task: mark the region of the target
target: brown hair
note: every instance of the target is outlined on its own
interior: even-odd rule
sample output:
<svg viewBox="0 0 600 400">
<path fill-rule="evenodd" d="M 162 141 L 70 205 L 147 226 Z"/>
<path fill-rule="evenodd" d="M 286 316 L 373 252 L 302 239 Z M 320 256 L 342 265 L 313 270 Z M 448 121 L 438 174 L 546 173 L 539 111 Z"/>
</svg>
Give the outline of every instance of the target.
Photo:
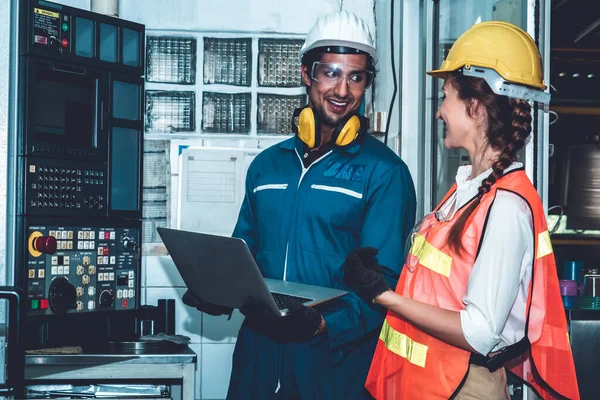
<svg viewBox="0 0 600 400">
<path fill-rule="evenodd" d="M 491 188 L 499 178 L 503 176 L 504 170 L 517 160 L 517 152 L 523 148 L 531 130 L 531 107 L 527 101 L 511 98 L 493 93 L 488 84 L 481 78 L 468 77 L 459 72 L 453 72 L 446 77 L 447 84 L 451 84 L 456 90 L 460 99 L 466 104 L 468 116 L 472 117 L 474 100 L 478 101 L 478 107 L 484 107 L 487 115 L 487 125 L 485 129 L 488 144 L 491 148 L 500 152 L 499 158 L 492 165 L 492 172 L 480 185 L 477 196 L 455 222 L 449 231 L 447 241 L 451 249 L 459 254 L 463 253 L 462 238 L 467 220 L 479 204 L 481 199 Z"/>
</svg>

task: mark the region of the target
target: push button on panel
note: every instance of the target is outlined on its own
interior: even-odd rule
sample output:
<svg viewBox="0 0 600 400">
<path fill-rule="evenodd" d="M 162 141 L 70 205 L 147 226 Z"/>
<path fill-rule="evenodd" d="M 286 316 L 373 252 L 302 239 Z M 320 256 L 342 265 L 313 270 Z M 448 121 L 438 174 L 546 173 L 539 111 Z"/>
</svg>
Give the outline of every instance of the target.
<svg viewBox="0 0 600 400">
<path fill-rule="evenodd" d="M 34 243 L 34 248 L 40 252 L 45 253 L 52 254 L 56 252 L 57 246 L 57 242 L 55 238 L 50 236 L 46 237 L 43 236 L 36 239 Z"/>
<path fill-rule="evenodd" d="M 57 247 L 57 241 L 55 237 L 51 236 L 44 236 L 39 232 L 35 232 L 30 235 L 29 240 L 29 251 L 32 256 L 38 257 L 43 254 L 55 254 Z"/>
</svg>

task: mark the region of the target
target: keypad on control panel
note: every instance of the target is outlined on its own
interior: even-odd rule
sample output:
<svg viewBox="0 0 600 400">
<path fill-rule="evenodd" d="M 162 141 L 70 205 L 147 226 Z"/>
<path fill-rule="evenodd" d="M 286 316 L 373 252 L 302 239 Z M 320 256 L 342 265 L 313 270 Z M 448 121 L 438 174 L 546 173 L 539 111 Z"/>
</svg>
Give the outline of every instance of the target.
<svg viewBox="0 0 600 400">
<path fill-rule="evenodd" d="M 39 165 L 29 165 L 30 180 L 30 193 L 28 205 L 31 209 L 40 210 L 72 210 L 76 212 L 103 211 L 106 206 L 106 197 L 105 190 L 106 179 L 104 171 L 95 169 L 68 168 Z"/>
</svg>

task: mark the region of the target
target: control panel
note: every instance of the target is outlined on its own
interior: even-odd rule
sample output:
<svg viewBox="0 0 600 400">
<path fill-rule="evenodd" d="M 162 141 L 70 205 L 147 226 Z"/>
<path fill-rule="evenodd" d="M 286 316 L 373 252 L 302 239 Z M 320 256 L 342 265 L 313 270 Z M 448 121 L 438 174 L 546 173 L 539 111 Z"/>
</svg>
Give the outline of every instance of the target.
<svg viewBox="0 0 600 400">
<path fill-rule="evenodd" d="M 71 51 L 71 16 L 59 13 L 55 10 L 38 7 L 34 7 L 32 20 L 33 30 L 33 42 L 38 45 L 47 46 L 61 53 L 67 53 Z"/>
<path fill-rule="evenodd" d="M 27 292 L 29 300 L 29 315 L 37 315 L 119 310 L 133 310 L 139 303 L 139 289 L 137 268 L 139 257 L 139 228 L 131 228 L 53 226 L 30 226 L 28 230 L 27 283 Z"/>
<path fill-rule="evenodd" d="M 59 215 L 89 215 L 102 216 L 107 214 L 107 188 L 106 165 L 101 163 L 82 163 L 66 160 L 45 159 L 37 160 L 29 158 L 27 163 L 26 196 L 26 208 L 28 214 Z"/>
<path fill-rule="evenodd" d="M 19 33 L 18 42 L 19 63 L 16 71 L 17 115 L 15 142 L 9 153 L 17 161 L 16 173 L 9 177 L 9 185 L 15 188 L 15 197 L 8 212 L 15 216 L 15 247 L 9 250 L 14 254 L 14 284 L 28 294 L 27 328 L 24 336 L 25 348 L 77 346 L 93 337 L 105 340 L 119 340 L 135 336 L 135 319 L 140 307 L 142 203 L 142 162 L 143 144 L 145 27 L 137 23 L 45 0 L 20 0 L 18 10 Z"/>
</svg>

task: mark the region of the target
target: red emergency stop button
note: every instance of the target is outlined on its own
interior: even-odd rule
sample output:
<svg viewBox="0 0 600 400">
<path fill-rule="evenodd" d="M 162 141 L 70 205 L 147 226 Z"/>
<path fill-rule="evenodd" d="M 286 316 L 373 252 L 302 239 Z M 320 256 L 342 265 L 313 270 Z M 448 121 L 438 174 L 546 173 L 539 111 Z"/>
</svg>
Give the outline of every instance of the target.
<svg viewBox="0 0 600 400">
<path fill-rule="evenodd" d="M 41 253 L 54 254 L 57 248 L 57 243 L 56 239 L 52 236 L 40 236 L 35 238 L 33 242 L 33 249 Z"/>
<path fill-rule="evenodd" d="M 48 308 L 48 299 L 40 299 L 39 305 L 39 309 L 40 309 L 44 310 Z"/>
<path fill-rule="evenodd" d="M 63 38 L 61 42 L 62 46 L 62 47 L 66 48 L 68 45 L 68 40 L 65 38 Z"/>
</svg>

